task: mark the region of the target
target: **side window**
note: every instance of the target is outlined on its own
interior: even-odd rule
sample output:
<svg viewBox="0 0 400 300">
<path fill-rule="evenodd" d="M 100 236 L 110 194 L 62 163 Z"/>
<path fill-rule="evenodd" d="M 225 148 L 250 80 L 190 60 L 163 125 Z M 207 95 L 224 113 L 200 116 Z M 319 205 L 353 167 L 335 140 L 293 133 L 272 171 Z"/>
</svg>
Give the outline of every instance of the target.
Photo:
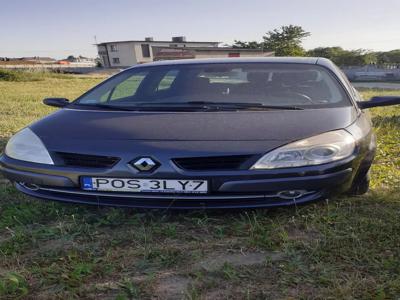
<svg viewBox="0 0 400 300">
<path fill-rule="evenodd" d="M 120 83 L 111 90 L 105 94 L 101 96 L 101 102 L 111 101 L 120 99 L 134 96 L 140 84 L 146 76 L 148 72 L 140 72 L 142 73 L 137 73 L 134 75 L 128 78 Z"/>
<path fill-rule="evenodd" d="M 176 78 L 178 74 L 178 71 L 176 70 L 171 70 L 167 72 L 161 80 L 157 88 L 157 91 L 165 90 L 169 89 Z"/>
</svg>

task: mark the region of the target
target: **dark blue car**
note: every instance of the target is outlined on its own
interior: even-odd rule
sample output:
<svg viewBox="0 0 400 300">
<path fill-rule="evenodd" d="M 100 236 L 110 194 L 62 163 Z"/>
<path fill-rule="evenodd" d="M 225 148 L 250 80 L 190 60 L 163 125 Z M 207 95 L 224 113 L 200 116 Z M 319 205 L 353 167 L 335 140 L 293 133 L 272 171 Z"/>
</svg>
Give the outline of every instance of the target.
<svg viewBox="0 0 400 300">
<path fill-rule="evenodd" d="M 376 106 L 399 104 L 399 97 L 382 97 L 363 101 L 338 68 L 327 59 L 303 58 L 230 59 L 217 60 L 186 60 L 151 63 L 133 67 L 106 80 L 74 101 L 56 98 L 44 99 L 45 104 L 62 108 L 23 129 L 11 138 L 0 160 L 0 170 L 22 192 L 31 196 L 51 200 L 90 204 L 150 208 L 220 208 L 267 207 L 298 204 L 328 197 L 332 194 L 347 193 L 355 195 L 367 192 L 369 184 L 369 170 L 374 157 L 376 145 L 369 115 L 363 109 Z"/>
</svg>

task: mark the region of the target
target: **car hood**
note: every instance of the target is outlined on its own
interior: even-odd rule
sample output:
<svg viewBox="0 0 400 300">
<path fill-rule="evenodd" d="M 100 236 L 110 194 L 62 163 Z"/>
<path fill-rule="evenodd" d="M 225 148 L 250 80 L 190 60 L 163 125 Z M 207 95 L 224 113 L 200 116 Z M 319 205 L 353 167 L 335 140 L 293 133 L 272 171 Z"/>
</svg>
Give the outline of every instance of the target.
<svg viewBox="0 0 400 300">
<path fill-rule="evenodd" d="M 268 140 L 291 141 L 311 136 L 316 134 L 349 126 L 356 119 L 356 111 L 351 107 L 343 107 L 341 108 L 317 109 L 310 109 L 299 111 L 284 110 L 262 111 L 216 112 L 144 112 L 102 111 L 62 109 L 31 125 L 31 129 L 41 138 L 45 140 L 53 139 L 96 140 L 137 140 L 160 141 L 262 141 Z"/>
</svg>

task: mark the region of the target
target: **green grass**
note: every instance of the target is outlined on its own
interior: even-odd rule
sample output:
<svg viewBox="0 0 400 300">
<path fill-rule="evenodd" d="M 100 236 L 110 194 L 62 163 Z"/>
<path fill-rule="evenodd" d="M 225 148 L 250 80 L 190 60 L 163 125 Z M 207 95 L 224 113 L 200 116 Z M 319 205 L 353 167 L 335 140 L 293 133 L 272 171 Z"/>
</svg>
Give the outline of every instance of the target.
<svg viewBox="0 0 400 300">
<path fill-rule="evenodd" d="M 55 109 L 41 104 L 42 100 L 47 97 L 65 97 L 71 100 L 75 98 L 100 81 L 100 78 L 59 75 L 54 74 L 53 77 L 48 74 L 42 80 L 36 81 L 0 81 L 0 149 L 4 144 L 6 139 L 10 137 L 13 133 L 41 117 L 55 110 Z"/>
<path fill-rule="evenodd" d="M 14 70 L 0 69 L 0 81 L 13 82 L 26 82 L 43 81 L 47 79 L 53 78 L 68 79 L 73 78 L 70 76 L 62 74 L 58 74 L 47 71 L 39 70 L 24 71 L 20 70 Z"/>
<path fill-rule="evenodd" d="M 180 299 L 400 299 L 400 107 L 388 107 L 373 110 L 373 120 L 378 138 L 378 154 L 372 170 L 372 189 L 367 195 L 353 198 L 343 197 L 299 207 L 239 212 L 186 212 L 174 213 L 162 211 L 143 212 L 135 210 L 66 205 L 32 199 L 18 193 L 10 184 L 0 183 L 0 299 L 28 298 L 33 299 L 79 298 L 92 299 L 149 299 L 153 297 Z M 42 99 L 48 96 L 74 98 L 98 82 L 101 78 L 45 76 L 41 81 L 0 81 L 0 147 L 4 146 L 7 139 L 18 130 L 54 110 L 41 104 Z M 373 95 L 392 95 L 400 92 L 383 90 L 362 90 L 363 95 L 367 98 Z M 259 263 L 246 264 L 246 255 L 239 263 L 236 257 L 241 254 L 261 256 Z M 210 267 L 218 261 L 218 267 Z"/>
</svg>

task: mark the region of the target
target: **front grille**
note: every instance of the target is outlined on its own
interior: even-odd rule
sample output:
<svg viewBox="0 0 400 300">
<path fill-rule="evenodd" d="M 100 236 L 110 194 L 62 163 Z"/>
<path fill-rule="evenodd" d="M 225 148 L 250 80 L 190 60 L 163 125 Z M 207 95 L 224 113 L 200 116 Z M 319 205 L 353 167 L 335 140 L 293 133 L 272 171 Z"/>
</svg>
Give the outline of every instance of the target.
<svg viewBox="0 0 400 300">
<path fill-rule="evenodd" d="M 56 153 L 60 158 L 65 166 L 83 167 L 100 168 L 110 168 L 114 166 L 120 159 L 116 157 L 91 155 L 81 154 L 58 152 Z"/>
<path fill-rule="evenodd" d="M 187 170 L 199 171 L 212 170 L 236 170 L 241 168 L 245 163 L 253 155 L 234 155 L 230 156 L 222 156 L 204 157 L 176 158 L 172 160 L 179 168 Z"/>
</svg>

